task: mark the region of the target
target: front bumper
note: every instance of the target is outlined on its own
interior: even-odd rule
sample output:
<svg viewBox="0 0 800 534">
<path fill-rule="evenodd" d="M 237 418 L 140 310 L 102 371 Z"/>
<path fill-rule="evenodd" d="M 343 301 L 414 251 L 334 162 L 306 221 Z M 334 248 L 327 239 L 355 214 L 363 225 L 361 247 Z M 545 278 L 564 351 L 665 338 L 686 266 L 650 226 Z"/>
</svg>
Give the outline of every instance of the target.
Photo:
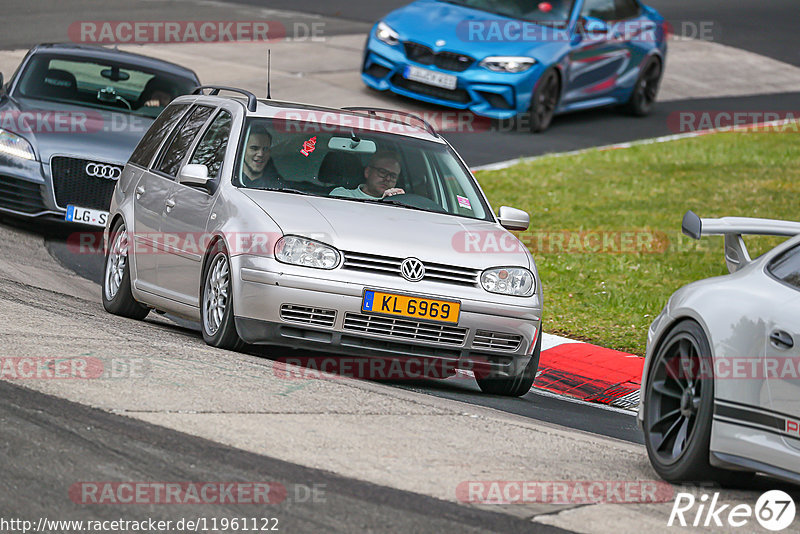
<svg viewBox="0 0 800 534">
<path fill-rule="evenodd" d="M 403 357 L 438 360 L 453 367 L 488 370 L 492 376 L 512 376 L 520 373 L 530 359 L 541 326 L 541 301 L 537 296 L 518 299 L 521 304 L 493 303 L 459 296 L 458 287 L 439 284 L 439 292 L 432 292 L 431 285 L 412 292 L 424 296 L 461 300 L 461 313 L 458 324 L 443 327 L 436 323 L 425 323 L 410 319 L 385 319 L 361 312 L 362 295 L 365 287 L 404 293 L 410 293 L 408 286 L 392 283 L 392 278 L 358 274 L 358 282 L 322 278 L 327 272 L 292 267 L 280 264 L 271 259 L 239 256 L 231 258 L 234 283 L 234 308 L 236 325 L 239 336 L 248 343 L 273 345 L 352 356 Z M 498 338 L 519 340 L 518 344 L 505 344 L 499 349 L 486 341 L 487 333 L 499 334 Z M 293 311 L 300 310 L 305 317 L 298 319 L 296 313 L 286 313 L 289 305 Z"/>
<path fill-rule="evenodd" d="M 389 90 L 400 95 L 435 104 L 452 108 L 469 110 L 477 115 L 500 120 L 509 119 L 528 109 L 535 84 L 544 70 L 544 66 L 539 63 L 523 73 L 496 73 L 479 66 L 479 59 L 462 73 L 440 69 L 432 65 L 417 64 L 406 57 L 402 44 L 390 46 L 371 35 L 367 43 L 362 68 L 362 79 L 366 85 L 374 89 L 384 91 Z M 407 80 L 404 76 L 405 68 L 411 65 L 459 77 L 456 90 L 449 90 Z"/>
<path fill-rule="evenodd" d="M 49 166 L 39 161 L 0 156 L 0 212 L 20 217 L 39 217 L 51 219 L 63 219 L 65 212 L 57 207 L 49 174 Z"/>
</svg>

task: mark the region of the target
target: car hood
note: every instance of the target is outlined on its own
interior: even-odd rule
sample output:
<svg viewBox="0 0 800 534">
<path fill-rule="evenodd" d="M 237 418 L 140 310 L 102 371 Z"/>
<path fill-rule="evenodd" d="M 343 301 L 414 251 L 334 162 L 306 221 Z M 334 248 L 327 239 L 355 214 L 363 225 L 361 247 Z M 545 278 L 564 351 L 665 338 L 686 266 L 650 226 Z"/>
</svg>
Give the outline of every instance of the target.
<svg viewBox="0 0 800 534">
<path fill-rule="evenodd" d="M 278 224 L 285 235 L 299 235 L 315 239 L 333 246 L 340 250 L 399 258 L 412 257 L 428 262 L 482 269 L 495 266 L 521 266 L 532 268 L 527 252 L 513 235 L 495 223 L 456 216 L 409 209 L 397 206 L 257 190 L 242 190 L 244 194 L 256 203 Z"/>
<path fill-rule="evenodd" d="M 33 146 L 38 160 L 49 164 L 50 157 L 56 154 L 68 155 L 101 161 L 122 164 L 126 163 L 141 138 L 155 119 L 147 117 L 35 99 L 22 98 L 14 100 L 7 100 L 1 110 L 2 120 L 0 127 L 5 127 L 26 138 Z"/>
<path fill-rule="evenodd" d="M 386 15 L 383 21 L 400 34 L 401 41 L 408 40 L 424 44 L 436 50 L 445 50 L 467 54 L 479 60 L 492 55 L 529 55 L 543 62 L 558 49 L 568 46 L 565 30 L 559 30 L 463 6 L 432 0 L 420 0 Z M 491 32 L 499 28 L 506 29 L 505 22 L 521 23 L 532 26 L 528 31 L 539 38 L 533 39 L 517 38 L 509 39 L 493 37 L 499 34 Z M 470 22 L 487 21 L 495 26 L 480 25 L 477 35 L 483 38 L 477 39 L 470 32 Z M 436 46 L 436 42 L 442 40 L 447 43 L 442 46 Z"/>
</svg>

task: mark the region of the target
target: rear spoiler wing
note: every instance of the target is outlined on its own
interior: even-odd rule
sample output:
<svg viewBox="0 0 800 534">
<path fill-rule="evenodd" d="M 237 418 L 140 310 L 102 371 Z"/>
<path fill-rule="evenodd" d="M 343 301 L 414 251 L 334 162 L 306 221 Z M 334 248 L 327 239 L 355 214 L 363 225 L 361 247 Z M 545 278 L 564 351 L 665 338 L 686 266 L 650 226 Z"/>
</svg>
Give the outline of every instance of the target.
<svg viewBox="0 0 800 534">
<path fill-rule="evenodd" d="M 690 210 L 683 216 L 682 229 L 684 234 L 694 239 L 699 239 L 704 236 L 715 235 L 724 235 L 725 260 L 728 268 L 731 273 L 738 271 L 752 261 L 743 239 L 742 235 L 760 235 L 793 237 L 800 234 L 800 222 L 742 217 L 702 218 Z"/>
</svg>

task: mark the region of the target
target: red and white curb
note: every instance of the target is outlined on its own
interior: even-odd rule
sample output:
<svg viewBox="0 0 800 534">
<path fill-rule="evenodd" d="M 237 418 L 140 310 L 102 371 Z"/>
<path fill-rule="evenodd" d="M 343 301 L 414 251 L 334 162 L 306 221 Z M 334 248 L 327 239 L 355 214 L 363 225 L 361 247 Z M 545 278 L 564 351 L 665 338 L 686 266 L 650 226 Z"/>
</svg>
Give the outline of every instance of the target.
<svg viewBox="0 0 800 534">
<path fill-rule="evenodd" d="M 544 333 L 542 340 L 542 351 L 536 379 L 534 383 L 535 388 L 593 403 L 597 403 L 630 410 L 636 410 L 639 403 L 640 388 L 644 359 L 638 356 L 550 334 Z"/>
</svg>

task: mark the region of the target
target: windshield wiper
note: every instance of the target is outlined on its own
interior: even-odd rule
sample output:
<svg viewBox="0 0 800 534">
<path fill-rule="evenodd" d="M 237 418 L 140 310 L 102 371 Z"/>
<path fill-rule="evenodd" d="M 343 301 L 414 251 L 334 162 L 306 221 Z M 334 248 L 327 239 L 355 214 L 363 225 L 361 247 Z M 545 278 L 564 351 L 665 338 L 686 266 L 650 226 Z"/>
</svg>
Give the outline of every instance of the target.
<svg viewBox="0 0 800 534">
<path fill-rule="evenodd" d="M 268 191 L 283 192 L 295 194 L 306 195 L 313 195 L 308 192 L 290 188 L 263 188 L 263 190 Z"/>
</svg>

